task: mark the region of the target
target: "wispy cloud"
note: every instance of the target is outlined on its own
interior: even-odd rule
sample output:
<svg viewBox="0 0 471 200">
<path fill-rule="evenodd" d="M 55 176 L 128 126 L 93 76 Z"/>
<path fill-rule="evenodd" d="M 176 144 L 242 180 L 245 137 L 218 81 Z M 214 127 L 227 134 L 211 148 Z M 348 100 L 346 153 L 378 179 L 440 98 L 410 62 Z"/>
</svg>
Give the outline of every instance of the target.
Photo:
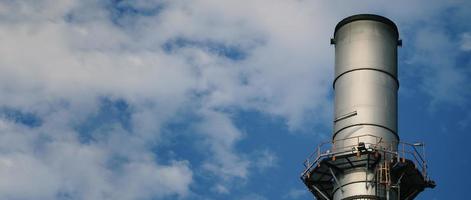
<svg viewBox="0 0 471 200">
<path fill-rule="evenodd" d="M 471 72 L 468 67 L 461 67 L 462 63 L 458 63 L 458 57 L 461 52 L 459 48 L 459 43 L 453 40 L 452 36 L 435 28 L 422 29 L 417 32 L 414 46 L 414 54 L 409 63 L 413 67 L 411 72 L 420 74 L 420 89 L 429 95 L 431 101 L 430 105 L 433 110 L 436 110 L 437 106 L 444 104 L 459 106 L 463 106 L 467 103 L 467 99 L 471 93 L 467 90 L 463 88 L 470 81 L 469 76 Z"/>
<path fill-rule="evenodd" d="M 466 32 L 461 35 L 461 50 L 466 51 L 467 51 L 471 50 L 471 34 L 470 32 Z"/>
<path fill-rule="evenodd" d="M 288 193 L 283 196 L 283 199 L 300 199 L 301 197 L 309 195 L 309 193 L 307 189 L 293 189 L 295 188 L 288 190 Z"/>
<path fill-rule="evenodd" d="M 271 168 L 279 166 L 278 165 L 279 159 L 277 155 L 273 152 L 267 149 L 266 149 L 255 152 L 253 158 L 253 167 L 258 169 L 262 171 L 264 171 Z"/>
</svg>

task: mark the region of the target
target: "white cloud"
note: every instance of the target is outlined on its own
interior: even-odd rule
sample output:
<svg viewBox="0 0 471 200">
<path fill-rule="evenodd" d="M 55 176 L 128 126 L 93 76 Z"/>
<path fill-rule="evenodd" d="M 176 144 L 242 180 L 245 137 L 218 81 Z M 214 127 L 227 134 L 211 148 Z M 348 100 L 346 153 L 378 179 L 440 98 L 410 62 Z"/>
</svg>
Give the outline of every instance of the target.
<svg viewBox="0 0 471 200">
<path fill-rule="evenodd" d="M 461 35 L 461 47 L 460 45 L 461 50 L 466 51 L 467 51 L 471 50 L 471 34 L 470 32 L 466 32 Z"/>
<path fill-rule="evenodd" d="M 230 193 L 229 189 L 225 186 L 220 184 L 215 185 L 212 189 L 215 192 L 221 194 L 228 194 Z"/>
<path fill-rule="evenodd" d="M 283 196 L 283 199 L 299 199 L 304 196 L 310 195 L 307 189 L 297 189 L 293 188 L 288 191 L 288 193 Z"/>
<path fill-rule="evenodd" d="M 257 194 L 249 194 L 241 198 L 241 200 L 267 200 L 267 198 L 261 195 Z"/>
<path fill-rule="evenodd" d="M 198 124 L 197 131 L 203 133 L 207 138 L 204 144 L 204 148 L 210 151 L 213 155 L 204 165 L 203 167 L 226 180 L 230 180 L 234 177 L 244 179 L 248 177 L 248 169 L 250 162 L 237 154 L 234 149 L 234 144 L 241 138 L 241 134 L 232 123 L 228 117 L 223 114 L 214 112 L 207 112 L 203 114 L 206 118 L 202 123 Z"/>
<path fill-rule="evenodd" d="M 265 149 L 255 153 L 253 160 L 254 160 L 252 165 L 256 168 L 262 171 L 263 171 L 270 168 L 277 167 L 278 165 L 279 159 L 277 155 L 273 152 L 267 149 Z"/>
<path fill-rule="evenodd" d="M 2 178 L 0 181 L 0 197 L 4 199 L 12 199 L 16 198 L 31 199 L 37 198 L 46 199 L 53 199 L 57 190 L 58 190 L 60 186 L 59 177 L 49 168 L 46 165 L 43 161 L 33 157 L 31 155 L 18 153 L 11 154 L 6 154 L 0 155 L 0 175 Z"/>
<path fill-rule="evenodd" d="M 436 110 L 436 106 L 444 104 L 455 105 L 461 106 L 467 103 L 467 99 L 470 94 L 469 91 L 463 90 L 463 86 L 468 82 L 468 74 L 471 72 L 466 68 L 459 67 L 457 61 L 456 61 L 459 51 L 449 35 L 438 29 L 428 28 L 430 29 L 423 29 L 417 32 L 415 44 L 412 44 L 415 49 L 414 55 L 409 62 L 415 67 L 411 69 L 410 73 L 418 73 L 422 78 L 420 86 L 422 90 L 430 96 L 431 100 L 431 108 Z"/>
<path fill-rule="evenodd" d="M 3 178 L 0 182 L 0 199 L 14 199 L 18 198 L 25 199 L 51 199 L 67 197 L 74 199 L 89 199 L 93 200 L 110 199 L 119 199 L 126 200 L 153 197 L 162 197 L 170 195 L 186 196 L 189 192 L 188 186 L 191 184 L 193 175 L 187 162 L 175 161 L 166 165 L 158 164 L 148 152 L 139 151 L 134 145 L 127 149 L 122 141 L 111 144 L 134 152 L 124 156 L 125 162 L 113 161 L 119 153 L 108 147 L 97 144 L 80 144 L 73 138 L 59 138 L 63 136 L 52 133 L 42 134 L 43 129 L 39 131 L 15 128 L 15 125 L 1 120 L 0 135 L 2 140 L 0 158 L 0 174 Z M 59 130 L 59 134 L 67 134 L 66 130 Z"/>
<path fill-rule="evenodd" d="M 168 166 L 158 166 L 151 162 L 145 163 L 133 163 L 125 166 L 124 172 L 127 176 L 120 180 L 121 188 L 125 190 L 116 193 L 113 199 L 117 199 L 121 198 L 126 199 L 141 199 L 151 197 L 164 197 L 168 195 L 177 194 L 181 195 L 180 197 L 186 196 L 189 192 L 188 186 L 192 180 L 192 172 L 188 167 L 186 162 L 178 162 Z"/>
</svg>

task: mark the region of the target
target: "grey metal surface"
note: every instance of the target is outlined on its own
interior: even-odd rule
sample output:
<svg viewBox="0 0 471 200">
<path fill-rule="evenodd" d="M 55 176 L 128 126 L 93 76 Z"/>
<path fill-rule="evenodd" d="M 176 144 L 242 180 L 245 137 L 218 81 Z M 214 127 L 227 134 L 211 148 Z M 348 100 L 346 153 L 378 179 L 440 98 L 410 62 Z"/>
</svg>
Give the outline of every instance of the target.
<svg viewBox="0 0 471 200">
<path fill-rule="evenodd" d="M 340 27 L 334 36 L 335 44 L 335 80 L 334 84 L 335 92 L 335 119 L 356 111 L 355 115 L 338 120 L 334 124 L 334 140 L 360 135 L 367 133 L 374 134 L 384 139 L 384 142 L 390 143 L 398 140 L 397 131 L 397 91 L 399 86 L 397 80 L 397 43 L 398 39 L 393 28 L 389 25 L 378 21 L 376 20 L 361 20 L 353 21 Z"/>
<path fill-rule="evenodd" d="M 397 132 L 397 93 L 399 86 L 397 75 L 397 46 L 402 44 L 399 39 L 398 29 L 391 20 L 377 15 L 361 14 L 346 18 L 337 24 L 331 44 L 335 44 L 335 78 L 333 84 L 335 92 L 335 107 L 333 139 L 318 145 L 314 152 L 304 162 L 305 167 L 300 178 L 318 200 L 355 200 L 366 199 L 409 200 L 414 198 L 426 188 L 433 188 L 437 185 L 427 174 L 424 145 L 400 142 Z"/>
<path fill-rule="evenodd" d="M 335 80 L 333 84 L 335 92 L 335 113 L 333 137 L 333 141 L 344 141 L 333 145 L 337 150 L 359 143 L 343 139 L 369 134 L 382 138 L 381 144 L 389 144 L 388 149 L 396 150 L 399 139 L 397 132 L 397 93 L 399 86 L 397 79 L 397 54 L 398 36 L 396 27 L 375 18 L 366 17 L 345 22 L 337 27 L 333 40 L 335 45 Z M 376 196 L 382 198 L 397 199 L 396 192 L 388 192 L 372 183 L 376 173 L 372 169 L 360 168 L 355 168 L 338 174 L 338 183 L 333 191 L 333 199 L 338 200 L 347 198 L 358 199 L 354 196 Z M 363 137 L 360 142 L 367 144 L 374 144 L 379 141 L 372 141 L 375 137 Z"/>
</svg>

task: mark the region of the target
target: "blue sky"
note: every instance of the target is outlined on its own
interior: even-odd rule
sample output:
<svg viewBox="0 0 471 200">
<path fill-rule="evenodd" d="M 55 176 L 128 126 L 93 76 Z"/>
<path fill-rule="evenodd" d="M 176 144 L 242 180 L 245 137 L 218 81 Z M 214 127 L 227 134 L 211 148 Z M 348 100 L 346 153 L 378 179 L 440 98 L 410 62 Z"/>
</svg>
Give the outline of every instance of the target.
<svg viewBox="0 0 471 200">
<path fill-rule="evenodd" d="M 467 196 L 467 181 L 471 176 L 465 171 L 471 167 L 468 145 L 471 120 L 471 4 L 466 0 L 444 1 L 304 1 L 266 0 L 249 1 L 183 0 L 80 0 L 26 0 L 0 2 L 0 199 L 105 200 L 189 199 L 194 200 L 226 199 L 251 200 L 278 199 L 312 199 L 299 179 L 302 163 L 319 142 L 330 140 L 332 119 L 334 49 L 329 42 L 338 21 L 353 14 L 372 13 L 385 16 L 397 23 L 403 44 L 399 51 L 399 134 L 403 141 L 422 141 L 426 143 L 430 175 L 439 185 L 433 190 L 426 190 L 416 199 L 462 199 Z"/>
</svg>

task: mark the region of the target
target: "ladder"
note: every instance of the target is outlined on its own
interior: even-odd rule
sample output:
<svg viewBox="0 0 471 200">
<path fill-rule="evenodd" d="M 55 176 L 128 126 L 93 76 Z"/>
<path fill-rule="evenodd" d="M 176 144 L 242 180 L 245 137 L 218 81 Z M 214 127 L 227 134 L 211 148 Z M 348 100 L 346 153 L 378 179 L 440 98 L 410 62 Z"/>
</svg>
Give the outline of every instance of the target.
<svg viewBox="0 0 471 200">
<path fill-rule="evenodd" d="M 379 164 L 377 172 L 377 177 L 378 183 L 388 187 L 391 186 L 391 180 L 390 167 L 390 163 L 386 161 L 383 161 L 385 162 Z"/>
</svg>

